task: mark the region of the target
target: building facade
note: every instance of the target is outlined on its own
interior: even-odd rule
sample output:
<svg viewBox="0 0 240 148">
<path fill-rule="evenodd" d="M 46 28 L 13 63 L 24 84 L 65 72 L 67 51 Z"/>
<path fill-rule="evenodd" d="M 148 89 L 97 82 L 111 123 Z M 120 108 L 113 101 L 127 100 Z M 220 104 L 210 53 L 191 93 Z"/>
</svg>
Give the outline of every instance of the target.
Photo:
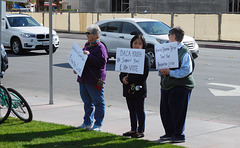
<svg viewBox="0 0 240 148">
<path fill-rule="evenodd" d="M 110 13 L 114 12 L 119 13 L 119 12 L 124 13 L 122 12 L 131 13 L 227 13 L 232 11 L 239 12 L 239 8 L 240 0 L 210 0 L 212 1 L 206 0 L 62 0 L 62 8 L 65 9 L 76 9 L 80 12 L 110 12 Z"/>
</svg>

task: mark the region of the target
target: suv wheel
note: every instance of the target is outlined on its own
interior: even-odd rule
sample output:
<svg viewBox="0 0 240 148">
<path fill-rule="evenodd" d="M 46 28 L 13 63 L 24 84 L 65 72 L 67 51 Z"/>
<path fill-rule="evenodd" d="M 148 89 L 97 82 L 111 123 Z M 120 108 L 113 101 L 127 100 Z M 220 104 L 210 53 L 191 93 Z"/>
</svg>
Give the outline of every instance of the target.
<svg viewBox="0 0 240 148">
<path fill-rule="evenodd" d="M 20 40 L 18 38 L 14 38 L 11 44 L 11 48 L 14 54 L 21 54 L 22 52 L 22 46 Z"/>
<path fill-rule="evenodd" d="M 57 50 L 57 49 L 58 48 L 53 46 L 53 53 Z M 45 49 L 45 50 L 49 55 L 50 50 L 49 49 Z"/>
<path fill-rule="evenodd" d="M 146 54 L 147 54 L 150 60 L 150 66 L 151 68 L 155 68 L 155 56 L 154 49 L 152 48 L 147 48 Z"/>
</svg>

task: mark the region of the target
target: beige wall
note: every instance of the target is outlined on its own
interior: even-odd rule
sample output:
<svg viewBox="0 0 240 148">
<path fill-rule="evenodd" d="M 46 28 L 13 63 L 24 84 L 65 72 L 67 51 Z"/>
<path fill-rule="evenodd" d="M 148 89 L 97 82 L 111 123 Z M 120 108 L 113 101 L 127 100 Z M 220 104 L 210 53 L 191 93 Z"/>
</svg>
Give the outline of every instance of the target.
<svg viewBox="0 0 240 148">
<path fill-rule="evenodd" d="M 219 29 L 219 14 L 174 14 L 174 20 L 173 22 L 174 26 L 179 26 L 183 28 L 185 32 L 185 34 L 193 37 L 197 40 L 215 41 L 219 41 L 219 37 L 220 35 L 220 40 L 231 41 L 240 41 L 240 29 L 239 25 L 240 19 L 240 14 L 222 14 L 221 28 Z M 107 19 L 122 18 L 130 18 L 133 16 L 129 13 L 124 14 L 114 13 L 99 13 L 101 14 L 93 13 L 70 13 L 70 32 L 79 32 L 81 33 L 86 32 L 86 28 L 88 25 L 96 23 L 99 20 Z M 58 13 L 53 15 L 53 29 L 60 31 L 68 31 L 68 13 L 64 13 L 62 14 Z M 170 26 L 171 26 L 171 14 L 134 14 L 133 18 L 134 17 L 139 18 L 149 18 L 159 20 Z M 38 22 L 43 24 L 48 27 L 49 25 L 49 17 L 48 13 L 44 13 L 44 21 L 42 13 L 27 13 L 31 16 L 37 20 Z M 221 35 L 218 34 L 221 29 Z"/>
<path fill-rule="evenodd" d="M 52 18 L 54 19 L 52 21 L 53 25 L 53 29 L 58 30 L 59 30 L 63 31 L 68 30 L 68 13 L 61 13 L 63 14 L 57 13 L 59 14 L 54 14 Z"/>
<path fill-rule="evenodd" d="M 41 13 L 26 13 L 29 15 L 34 18 L 35 18 L 35 19 L 38 23 L 43 24 L 43 16 L 42 18 L 43 14 Z"/>
<path fill-rule="evenodd" d="M 152 17 L 152 19 L 155 19 L 163 22 L 169 26 L 171 27 L 171 14 L 153 14 Z"/>
<path fill-rule="evenodd" d="M 131 18 L 131 13 L 126 13 L 122 14 L 116 13 L 100 13 L 99 16 L 99 20 L 111 19 L 122 18 Z"/>
<path fill-rule="evenodd" d="M 173 21 L 174 27 L 179 26 L 184 30 L 186 35 L 194 37 L 194 16 L 196 15 L 192 14 L 175 14 L 174 17 L 174 23 Z"/>
<path fill-rule="evenodd" d="M 57 13 L 59 14 L 53 14 L 52 17 L 52 26 L 54 30 L 64 31 L 68 31 L 68 13 L 61 13 L 63 14 Z M 49 27 L 49 15 L 48 13 L 44 13 L 44 26 Z"/>
<path fill-rule="evenodd" d="M 218 14 L 201 14 L 203 15 L 197 14 L 199 15 L 195 15 L 195 34 L 194 38 L 197 40 L 202 40 L 217 41 L 219 36 L 218 34 L 219 30 Z"/>
<path fill-rule="evenodd" d="M 221 30 L 221 40 L 234 41 L 240 41 L 240 14 L 224 14 L 222 15 Z"/>
<path fill-rule="evenodd" d="M 80 32 L 80 13 L 70 13 L 70 31 L 75 32 Z"/>
<path fill-rule="evenodd" d="M 86 32 L 86 27 L 89 25 L 93 24 L 97 22 L 97 14 L 95 13 L 80 13 L 80 17 L 79 15 L 80 21 L 80 32 Z"/>
<path fill-rule="evenodd" d="M 171 14 L 136 14 L 138 13 L 134 14 L 134 18 L 146 18 L 158 20 L 163 22 L 169 26 L 171 26 Z"/>
</svg>

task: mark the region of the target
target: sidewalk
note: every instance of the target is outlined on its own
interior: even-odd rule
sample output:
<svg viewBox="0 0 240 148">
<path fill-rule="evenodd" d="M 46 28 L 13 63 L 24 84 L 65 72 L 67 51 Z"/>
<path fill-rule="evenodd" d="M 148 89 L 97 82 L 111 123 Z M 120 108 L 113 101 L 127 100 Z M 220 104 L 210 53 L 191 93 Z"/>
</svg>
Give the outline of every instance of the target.
<svg viewBox="0 0 240 148">
<path fill-rule="evenodd" d="M 240 125 L 226 123 L 222 123 L 213 121 L 208 121 L 195 118 L 187 118 L 186 125 L 186 143 L 175 144 L 177 145 L 194 148 L 231 148 L 235 148 L 239 147 L 240 143 L 239 135 L 240 131 Z M 30 105 L 33 112 L 33 120 L 62 124 L 76 126 L 76 127 L 82 125 L 84 113 L 83 108 L 83 103 L 79 101 L 68 100 L 61 98 L 55 98 L 53 106 L 48 104 L 49 100 L 48 98 L 44 98 L 36 97 L 29 95 L 24 96 Z M 102 132 L 106 132 L 113 133 L 121 136 L 123 132 L 128 131 L 130 126 L 128 112 L 127 108 L 123 108 L 112 106 L 108 107 L 107 105 L 106 109 L 106 113 L 102 129 Z M 159 113 L 151 112 L 146 112 L 146 124 L 145 135 L 144 139 L 153 141 L 157 141 L 160 136 L 164 134 L 163 128 L 160 119 Z"/>
</svg>

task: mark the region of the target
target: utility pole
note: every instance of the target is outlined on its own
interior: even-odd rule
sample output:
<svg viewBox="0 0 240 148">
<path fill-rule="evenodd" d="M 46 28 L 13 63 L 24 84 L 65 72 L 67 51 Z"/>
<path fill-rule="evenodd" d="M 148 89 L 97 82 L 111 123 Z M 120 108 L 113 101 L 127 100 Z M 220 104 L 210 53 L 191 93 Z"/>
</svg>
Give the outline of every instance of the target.
<svg viewBox="0 0 240 148">
<path fill-rule="evenodd" d="M 237 12 L 240 12 L 239 8 L 240 2 L 239 4 L 239 0 L 237 0 Z"/>
<path fill-rule="evenodd" d="M 234 7 L 235 3 L 234 5 L 235 0 L 232 0 L 232 13 L 234 13 Z"/>
<path fill-rule="evenodd" d="M 50 105 L 54 103 L 53 100 L 53 52 L 52 37 L 52 0 L 49 0 L 49 103 Z"/>
</svg>

